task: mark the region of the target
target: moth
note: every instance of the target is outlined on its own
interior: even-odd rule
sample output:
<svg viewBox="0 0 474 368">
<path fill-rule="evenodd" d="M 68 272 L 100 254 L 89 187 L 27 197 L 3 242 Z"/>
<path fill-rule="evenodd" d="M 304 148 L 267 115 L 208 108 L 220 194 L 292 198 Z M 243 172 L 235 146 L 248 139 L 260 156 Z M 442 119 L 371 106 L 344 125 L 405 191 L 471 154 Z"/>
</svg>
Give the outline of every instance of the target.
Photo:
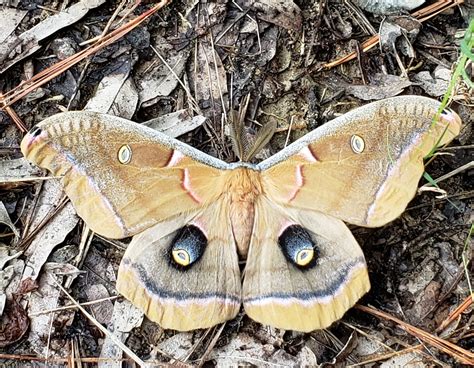
<svg viewBox="0 0 474 368">
<path fill-rule="evenodd" d="M 367 227 L 381 226 L 397 218 L 415 195 L 418 181 L 424 170 L 423 159 L 433 148 L 448 143 L 459 133 L 461 125 L 459 115 L 447 109 L 437 119 L 433 119 L 440 105 L 436 100 L 416 96 L 402 96 L 371 103 L 351 111 L 310 132 L 270 158 L 256 164 L 242 162 L 226 163 L 154 130 L 118 117 L 91 112 L 67 112 L 50 117 L 34 127 L 23 139 L 20 148 L 27 159 L 61 178 L 64 189 L 81 217 L 93 231 L 111 239 L 134 236 L 123 257 L 118 273 L 117 290 L 162 327 L 183 331 L 209 327 L 235 317 L 242 304 L 249 317 L 258 322 L 280 328 L 305 332 L 326 327 L 343 316 L 370 288 L 366 263 L 360 247 L 344 222 Z M 238 259 L 247 259 L 242 276 Z"/>
</svg>

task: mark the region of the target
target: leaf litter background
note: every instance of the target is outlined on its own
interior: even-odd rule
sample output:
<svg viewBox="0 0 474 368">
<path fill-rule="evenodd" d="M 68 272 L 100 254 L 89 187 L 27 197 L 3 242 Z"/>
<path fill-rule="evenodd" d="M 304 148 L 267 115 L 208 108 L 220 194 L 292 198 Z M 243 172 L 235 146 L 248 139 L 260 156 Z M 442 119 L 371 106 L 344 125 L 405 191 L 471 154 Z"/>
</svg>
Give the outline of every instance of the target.
<svg viewBox="0 0 474 368">
<path fill-rule="evenodd" d="M 114 288 L 117 268 L 127 243 L 94 237 L 66 201 L 57 180 L 31 180 L 46 174 L 22 160 L 18 145 L 23 134 L 11 120 L 15 113 L 27 128 L 49 116 L 67 109 L 93 110 L 113 114 L 145 123 L 223 160 L 236 161 L 230 142 L 228 116 L 250 96 L 245 122 L 250 141 L 262 125 L 277 122 L 277 133 L 256 159 L 266 158 L 308 131 L 345 112 L 370 101 L 401 94 L 419 94 L 440 98 L 446 91 L 473 8 L 459 1 L 411 1 L 402 9 L 403 1 L 373 6 L 370 1 L 322 1 L 225 0 L 213 2 L 173 1 L 125 36 L 64 71 L 12 104 L 7 93 L 0 116 L 0 258 L 1 364 L 8 366 L 84 366 L 118 367 L 136 365 L 96 324 L 101 324 L 151 366 L 163 364 L 189 365 L 325 366 L 454 366 L 473 362 L 472 303 L 467 279 L 472 273 L 472 262 L 463 268 L 462 255 L 471 260 L 471 244 L 468 235 L 472 221 L 472 92 L 462 81 L 454 91 L 452 108 L 460 114 L 466 126 L 451 147 L 426 168 L 432 178 L 459 171 L 438 185 L 447 192 L 447 198 L 436 198 L 439 193 L 423 192 L 411 202 L 407 211 L 393 223 L 378 229 L 351 228 L 366 254 L 373 289 L 358 304 L 375 308 L 429 333 L 428 338 L 416 334 L 408 327 L 354 308 L 328 329 L 307 334 L 274 329 L 254 323 L 241 312 L 236 319 L 216 328 L 186 333 L 163 331 L 118 295 Z M 83 50 L 94 38 L 106 35 L 154 6 L 131 1 L 82 0 L 78 1 L 11 1 L 0 7 L 0 90 L 5 93 L 53 65 Z M 75 308 L 59 284 L 94 317 L 96 325 Z M 452 324 L 444 326 L 449 314 L 460 305 L 465 305 Z M 378 36 L 381 43 L 363 53 L 366 41 Z M 428 6 L 440 3 L 448 9 L 438 14 Z M 355 51 L 355 58 L 345 63 L 332 63 Z M 453 344 L 442 345 L 430 341 L 435 335 Z"/>
</svg>

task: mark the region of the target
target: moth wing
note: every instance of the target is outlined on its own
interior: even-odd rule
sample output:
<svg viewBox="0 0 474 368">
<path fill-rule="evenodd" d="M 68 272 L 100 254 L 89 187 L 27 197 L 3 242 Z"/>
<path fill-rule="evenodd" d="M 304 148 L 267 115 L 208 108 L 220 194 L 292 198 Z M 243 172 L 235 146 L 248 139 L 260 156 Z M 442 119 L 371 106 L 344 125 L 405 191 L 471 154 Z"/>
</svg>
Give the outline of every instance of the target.
<svg viewBox="0 0 474 368">
<path fill-rule="evenodd" d="M 148 318 L 166 328 L 183 331 L 201 328 L 207 328 L 235 317 L 239 311 L 241 303 L 241 281 L 236 248 L 229 222 L 224 221 L 227 209 L 219 201 L 205 210 L 180 216 L 172 220 L 159 223 L 134 237 L 126 251 L 119 268 L 117 283 L 117 290 L 138 307 L 144 311 Z M 171 254 L 177 234 L 185 227 L 193 226 L 206 236 L 207 243 L 201 257 L 188 268 L 180 267 L 174 263 Z M 184 241 L 184 248 L 188 247 L 192 253 L 195 246 L 193 236 Z"/>
<path fill-rule="evenodd" d="M 249 317 L 261 323 L 279 328 L 307 332 L 328 327 L 331 323 L 341 318 L 345 312 L 357 302 L 370 288 L 366 265 L 363 253 L 350 231 L 341 220 L 315 211 L 281 207 L 262 197 L 256 205 L 254 231 L 252 235 L 244 276 L 243 289 L 243 302 L 245 310 Z M 281 240 L 289 227 L 302 228 L 309 236 L 314 248 L 314 262 L 306 267 L 298 266 L 288 254 L 285 244 L 294 250 L 300 247 L 302 238 L 297 236 L 297 232 L 290 232 L 286 242 Z"/>
<path fill-rule="evenodd" d="M 351 111 L 329 122 L 298 140 L 280 152 L 260 164 L 264 190 L 268 197 L 279 204 L 315 210 L 331 215 L 353 224 L 370 227 L 380 226 L 398 217 L 415 194 L 418 182 L 424 170 L 423 159 L 434 147 L 448 143 L 459 133 L 461 125 L 459 117 L 453 111 L 445 111 L 435 124 L 433 118 L 440 105 L 438 101 L 418 96 L 402 96 L 372 103 Z"/>
<path fill-rule="evenodd" d="M 73 203 L 78 213 L 92 229 L 98 233 L 111 238 L 120 238 L 135 234 L 159 222 L 178 214 L 200 208 L 215 200 L 219 195 L 221 173 L 227 164 L 178 141 L 144 126 L 113 116 L 90 112 L 69 112 L 52 116 L 39 124 L 26 135 L 21 144 L 22 152 L 27 159 L 61 177 L 66 193 Z"/>
</svg>

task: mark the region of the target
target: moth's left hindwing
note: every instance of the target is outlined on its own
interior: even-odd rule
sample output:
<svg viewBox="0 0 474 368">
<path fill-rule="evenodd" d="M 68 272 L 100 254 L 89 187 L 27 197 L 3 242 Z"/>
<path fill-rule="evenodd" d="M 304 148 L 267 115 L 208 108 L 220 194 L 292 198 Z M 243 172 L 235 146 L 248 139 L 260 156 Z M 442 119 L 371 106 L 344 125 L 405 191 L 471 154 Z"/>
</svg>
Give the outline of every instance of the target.
<svg viewBox="0 0 474 368">
<path fill-rule="evenodd" d="M 134 237 L 128 247 L 122 260 L 118 274 L 117 290 L 134 304 L 143 310 L 150 319 L 160 324 L 163 328 L 167 328 L 184 331 L 201 328 L 207 328 L 235 317 L 241 307 L 241 280 L 236 247 L 229 222 L 224 220 L 228 217 L 228 208 L 218 201 L 205 210 L 180 216 L 175 219 L 162 222 Z"/>
<path fill-rule="evenodd" d="M 73 203 L 79 216 L 97 233 L 112 238 L 121 238 L 135 234 L 159 222 L 181 213 L 186 213 L 206 206 L 219 196 L 220 180 L 222 171 L 218 168 L 226 168 L 227 164 L 178 141 L 157 132 L 151 129 L 118 117 L 90 112 L 69 112 L 53 116 L 40 123 L 26 135 L 20 146 L 25 157 L 39 166 L 47 169 L 57 176 L 62 176 L 62 182 L 66 193 Z"/>
</svg>

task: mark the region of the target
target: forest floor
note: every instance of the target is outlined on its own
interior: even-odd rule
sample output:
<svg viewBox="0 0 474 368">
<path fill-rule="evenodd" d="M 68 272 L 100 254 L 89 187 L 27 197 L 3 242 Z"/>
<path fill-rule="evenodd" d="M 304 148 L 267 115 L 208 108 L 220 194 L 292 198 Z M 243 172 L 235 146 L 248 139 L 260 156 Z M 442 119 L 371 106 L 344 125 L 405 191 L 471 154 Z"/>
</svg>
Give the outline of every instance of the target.
<svg viewBox="0 0 474 368">
<path fill-rule="evenodd" d="M 381 99 L 401 95 L 422 95 L 441 100 L 448 88 L 474 8 L 457 1 L 418 1 L 415 9 L 362 8 L 365 1 L 222 0 L 214 2 L 178 1 L 148 2 L 89 0 L 70 1 L 34 0 L 5 2 L 0 8 L 0 154 L 0 314 L 0 366 L 114 367 L 133 366 L 144 361 L 150 366 L 279 366 L 449 367 L 474 364 L 473 305 L 471 297 L 473 200 L 473 95 L 467 84 L 460 79 L 451 93 L 450 106 L 463 119 L 462 133 L 425 168 L 431 179 L 449 176 L 438 183 L 441 191 L 420 190 L 399 218 L 380 228 L 349 227 L 365 253 L 372 288 L 343 318 L 324 330 L 302 333 L 263 326 L 247 317 L 243 308 L 235 319 L 209 329 L 186 332 L 163 330 L 119 295 L 115 288 L 118 267 L 129 239 L 112 241 L 92 233 L 65 198 L 58 180 L 37 180 L 47 173 L 26 162 L 20 151 L 21 138 L 33 125 L 54 114 L 68 110 L 88 110 L 112 114 L 141 123 L 151 121 L 157 129 L 226 162 L 238 161 L 232 147 L 227 118 L 249 98 L 245 117 L 246 133 L 251 141 L 260 127 L 277 122 L 276 133 L 254 162 L 271 156 L 308 132 L 353 109 Z M 91 319 L 73 303 L 81 303 Z M 131 350 L 115 345 L 117 339 Z M 423 177 L 418 186 L 426 188 Z"/>
</svg>

